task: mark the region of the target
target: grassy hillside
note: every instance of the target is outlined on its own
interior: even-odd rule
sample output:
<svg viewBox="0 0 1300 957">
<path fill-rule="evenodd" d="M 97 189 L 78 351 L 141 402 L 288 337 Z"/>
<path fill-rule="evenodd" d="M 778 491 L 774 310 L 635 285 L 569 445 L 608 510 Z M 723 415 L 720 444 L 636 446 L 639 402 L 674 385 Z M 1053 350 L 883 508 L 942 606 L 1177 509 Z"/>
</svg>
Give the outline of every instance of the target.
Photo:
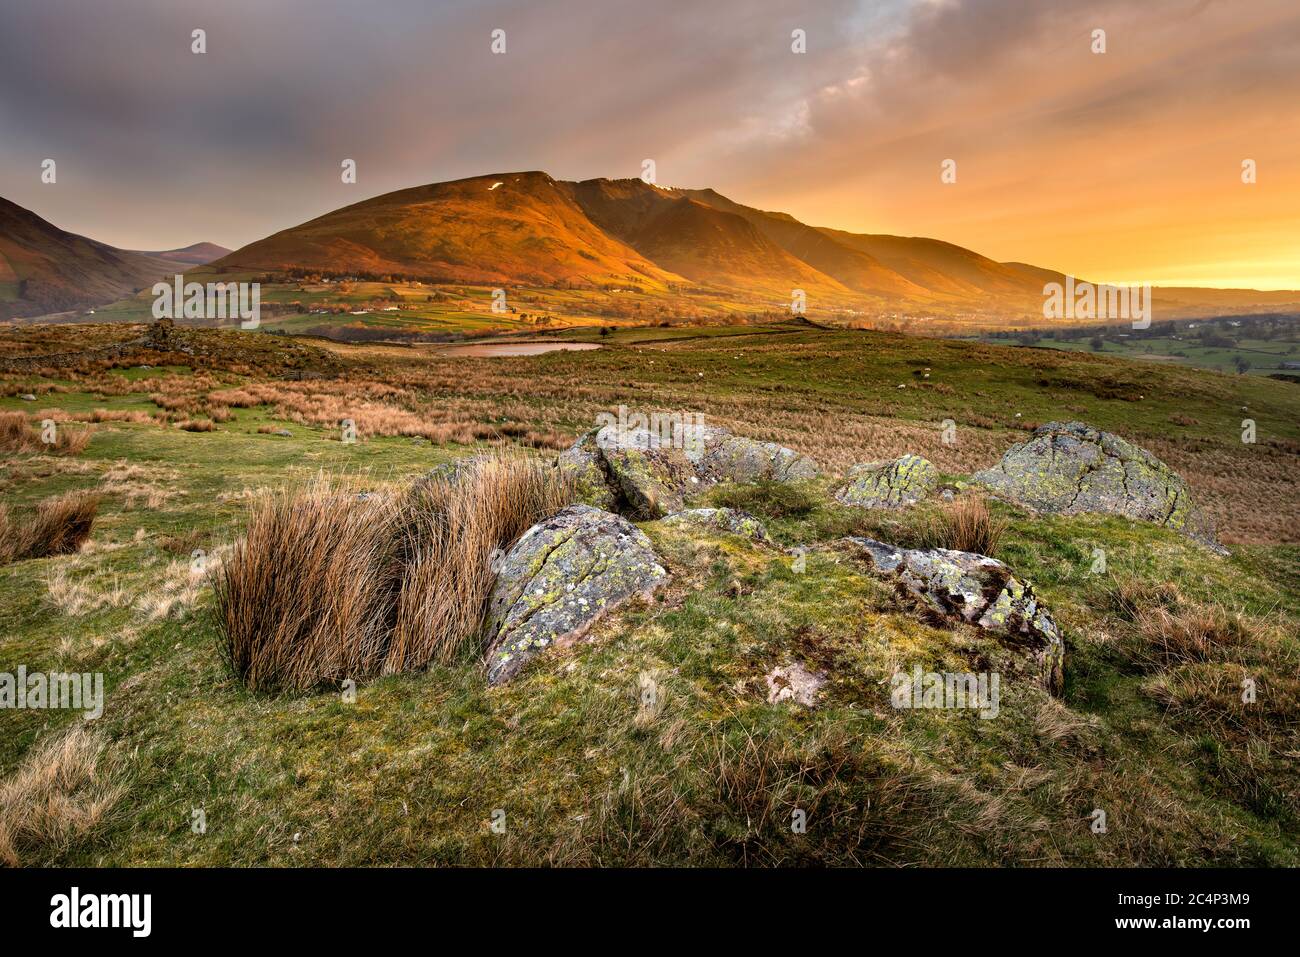
<svg viewBox="0 0 1300 957">
<path fill-rule="evenodd" d="M 1079 354 L 779 325 L 763 327 L 585 330 L 602 350 L 508 358 L 447 358 L 433 351 L 303 342 L 236 332 L 187 332 L 187 352 L 144 353 L 0 375 L 0 408 L 93 431 L 80 455 L 0 452 L 0 489 L 15 521 L 48 496 L 85 489 L 100 494 L 99 519 L 81 552 L 0 566 L 0 669 L 102 671 L 106 713 L 93 723 L 59 711 L 0 711 L 0 780 L 14 780 L 69 728 L 84 727 L 104 749 L 75 796 L 105 799 L 94 819 L 64 838 L 15 840 L 20 864 L 832 864 L 1111 865 L 1300 864 L 1300 681 L 1299 395 L 1289 383 Z M 1233 554 L 1223 559 L 1172 533 L 1107 517 L 1042 517 L 994 504 L 1009 525 L 997 552 L 1048 601 L 1067 637 L 1065 695 L 1053 699 L 1032 681 L 1007 678 L 997 720 L 954 711 L 899 711 L 889 707 L 889 676 L 900 667 L 1014 670 L 1006 647 L 972 630 L 931 628 L 899 605 L 890 590 L 832 544 L 845 533 L 915 542 L 941 505 L 881 516 L 829 504 L 830 477 L 795 486 L 738 486 L 705 494 L 701 502 L 747 508 L 767 521 L 778 548 L 644 525 L 675 579 L 663 598 L 601 622 L 588 642 L 545 656 L 513 683 L 489 689 L 477 659 L 362 683 L 353 703 L 336 691 L 274 696 L 249 693 L 226 666 L 205 577 L 190 570 L 195 549 L 216 563 L 240 534 L 251 500 L 324 472 L 360 490 L 396 489 L 441 462 L 496 446 L 520 455 L 550 455 L 620 403 L 634 410 L 693 410 L 740 433 L 781 442 L 812 455 L 831 471 L 911 450 L 956 478 L 992 462 L 1034 422 L 1076 418 L 1123 435 L 1172 463 L 1216 521 Z M 11 329 L 0 335 L 0 359 L 126 340 L 139 328 L 99 326 Z M 764 674 L 791 661 L 825 672 L 830 681 L 817 710 L 767 703 Z M 1257 680 L 1258 703 L 1244 708 L 1237 689 L 1244 676 Z M 1258 422 L 1258 442 L 1241 443 L 1243 408 Z M 1168 640 L 1180 628 L 1208 638 L 1195 648 Z M 341 442 L 341 419 L 354 420 L 360 441 Z M 1093 573 L 1094 548 L 1106 549 L 1107 572 Z M 1095 809 L 1107 812 L 1106 834 L 1090 829 Z M 793 811 L 807 812 L 807 833 L 791 830 Z M 945 419 L 956 424 L 956 444 L 941 442 Z M 786 548 L 807 547 L 803 571 Z"/>
<path fill-rule="evenodd" d="M 173 263 L 151 255 L 125 251 L 58 229 L 35 214 L 0 197 L 0 320 L 67 310 L 79 310 L 125 297 L 174 271 Z"/>
</svg>

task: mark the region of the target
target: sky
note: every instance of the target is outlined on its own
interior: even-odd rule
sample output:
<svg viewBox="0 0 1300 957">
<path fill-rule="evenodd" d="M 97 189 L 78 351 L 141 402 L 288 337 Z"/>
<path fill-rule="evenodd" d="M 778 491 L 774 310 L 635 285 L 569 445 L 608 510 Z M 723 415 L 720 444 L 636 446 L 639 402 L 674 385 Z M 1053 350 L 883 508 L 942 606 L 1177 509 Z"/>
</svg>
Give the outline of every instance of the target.
<svg viewBox="0 0 1300 957">
<path fill-rule="evenodd" d="M 662 185 L 713 188 L 742 204 L 788 212 L 813 225 L 944 239 L 1002 261 L 1025 261 L 1096 281 L 1300 289 L 1300 5 L 1293 0 L 804 0 L 452 0 L 203 0 L 6 0 L 0 8 L 0 194 L 64 228 L 124 248 L 155 250 L 211 241 L 234 248 L 338 207 L 398 188 L 489 173 L 541 169 L 560 179 L 638 176 L 650 158 Z M 341 183 L 342 160 L 356 160 L 357 183 Z M 56 161 L 56 183 L 41 183 L 41 163 Z M 194 29 L 206 30 L 206 53 L 192 53 Z M 492 53 L 492 31 L 505 30 L 505 53 Z M 806 53 L 792 52 L 794 30 L 805 31 Z M 1093 52 L 1095 30 L 1105 31 L 1105 53 Z M 1255 183 L 1242 182 L 1245 161 L 1254 163 Z M 947 159 L 956 182 L 943 182 Z"/>
</svg>

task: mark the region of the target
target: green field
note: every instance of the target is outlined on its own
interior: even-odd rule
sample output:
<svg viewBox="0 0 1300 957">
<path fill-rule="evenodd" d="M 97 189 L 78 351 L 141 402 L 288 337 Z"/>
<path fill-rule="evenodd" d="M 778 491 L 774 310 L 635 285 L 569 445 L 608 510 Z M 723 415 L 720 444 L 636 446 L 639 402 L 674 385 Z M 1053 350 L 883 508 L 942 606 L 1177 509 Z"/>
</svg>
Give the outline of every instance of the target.
<svg viewBox="0 0 1300 957">
<path fill-rule="evenodd" d="M 94 828 L 59 839 L 18 841 L 22 865 L 391 865 L 541 864 L 1117 866 L 1300 865 L 1300 521 L 1300 395 L 1290 383 L 1090 354 L 1003 346 L 784 325 L 587 329 L 563 337 L 601 341 L 605 349 L 496 359 L 331 343 L 328 353 L 261 333 L 197 332 L 195 356 L 135 354 L 80 369 L 0 376 L 0 411 L 39 414 L 148 413 L 150 421 L 100 421 L 79 457 L 3 452 L 0 487 L 13 517 L 55 493 L 100 490 L 100 519 L 81 553 L 0 566 L 0 670 L 103 672 L 107 707 L 91 727 L 106 745 L 100 775 L 122 794 Z M 602 621 L 587 641 L 544 656 L 511 684 L 489 688 L 479 658 L 361 683 L 354 704 L 329 687 L 312 694 L 252 694 L 230 673 L 206 580 L 189 570 L 194 549 L 219 557 L 238 537 L 255 498 L 324 473 L 364 489 L 399 489 L 440 462 L 497 447 L 512 455 L 549 455 L 620 403 L 634 409 L 694 409 L 738 432 L 809 452 L 827 474 L 793 487 L 735 486 L 701 494 L 696 503 L 745 507 L 766 521 L 776 546 L 643 524 L 674 577 L 663 597 Z M 846 510 L 830 496 L 848 465 L 916 451 L 954 480 L 994 461 L 1035 422 L 1079 418 L 1156 451 L 1184 474 L 1233 552 L 1222 558 L 1169 531 L 1104 516 L 1046 517 L 994 503 L 1009 526 L 997 555 L 1036 587 L 1067 635 L 1066 690 L 1058 700 L 1017 670 L 1015 650 L 974 630 L 931 627 L 899 605 L 891 590 L 833 546 L 846 533 L 909 542 L 942 505 L 884 514 Z M 1000 718 L 889 707 L 890 674 L 920 662 L 937 669 L 1005 671 Z M 1212 645 L 1199 660 L 1162 659 L 1119 597 L 1165 602 L 1180 622 L 1239 620 L 1247 641 Z M 62 711 L 0 711 L 0 780 L 81 718 Z M 830 676 L 817 709 L 767 703 L 762 676 L 793 660 Z M 52 354 L 60 340 L 10 331 L 0 354 Z M 471 430 L 467 442 L 393 434 L 416 420 Z M 60 334 L 89 343 L 131 337 L 139 329 L 98 326 Z M 341 443 L 335 420 L 345 412 L 364 426 L 361 442 Z M 220 396 L 258 387 L 266 401 L 224 406 Z M 1258 443 L 1240 441 L 1243 406 L 1258 423 Z M 1243 674 L 1258 682 L 1256 707 L 1238 699 Z M 217 419 L 213 432 L 181 431 L 183 418 Z M 338 371 L 316 380 L 292 377 L 304 363 Z M 638 697 L 648 679 L 658 690 L 651 714 Z M 956 445 L 939 441 L 945 419 L 956 423 Z M 1110 821 L 1105 835 L 1090 829 L 1096 808 Z M 1097 547 L 1106 549 L 1107 572 L 1091 571 Z M 807 813 L 806 834 L 789 826 L 796 809 Z M 489 826 L 497 809 L 507 815 L 504 834 Z M 802 572 L 788 549 L 807 548 Z"/>
</svg>

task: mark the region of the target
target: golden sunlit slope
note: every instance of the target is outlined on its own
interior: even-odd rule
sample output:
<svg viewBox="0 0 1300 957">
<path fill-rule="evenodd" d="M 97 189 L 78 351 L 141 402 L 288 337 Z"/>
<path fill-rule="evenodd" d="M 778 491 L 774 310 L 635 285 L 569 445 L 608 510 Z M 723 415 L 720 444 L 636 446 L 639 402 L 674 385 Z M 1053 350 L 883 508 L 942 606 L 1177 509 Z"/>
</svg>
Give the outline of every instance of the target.
<svg viewBox="0 0 1300 957">
<path fill-rule="evenodd" d="M 674 190 L 675 194 L 689 197 L 714 208 L 743 217 L 769 239 L 791 255 L 854 291 L 884 298 L 922 300 L 933 298 L 930 291 L 892 269 L 868 253 L 837 241 L 823 231 L 807 225 L 784 213 L 764 211 L 741 205 L 710 189 Z"/>
<path fill-rule="evenodd" d="M 175 271 L 175 264 L 161 259 L 123 250 L 59 229 L 35 214 L 0 197 L 0 319 L 33 316 L 99 305 L 125 297 Z"/>
<path fill-rule="evenodd" d="M 903 276 L 937 296 L 960 299 L 971 299 L 991 296 L 1015 300 L 1031 298 L 1041 301 L 1043 284 L 1032 276 L 954 244 L 922 237 L 858 234 L 823 227 L 821 232 L 840 243 L 868 254 Z"/>
<path fill-rule="evenodd" d="M 800 288 L 810 295 L 844 298 L 851 293 L 847 287 L 784 250 L 743 217 L 694 200 L 681 191 L 660 189 L 637 179 L 601 180 L 572 184 L 576 201 L 594 222 L 660 266 L 704 285 L 720 286 L 788 300 L 793 289 Z"/>
<path fill-rule="evenodd" d="M 389 273 L 464 282 L 543 284 L 564 281 L 586 283 L 633 282 L 661 285 L 678 279 L 594 225 L 572 199 L 570 192 L 541 171 L 479 177 L 401 190 L 342 208 L 244 247 L 215 263 L 222 268 L 279 270 L 295 268 L 340 272 Z"/>
</svg>

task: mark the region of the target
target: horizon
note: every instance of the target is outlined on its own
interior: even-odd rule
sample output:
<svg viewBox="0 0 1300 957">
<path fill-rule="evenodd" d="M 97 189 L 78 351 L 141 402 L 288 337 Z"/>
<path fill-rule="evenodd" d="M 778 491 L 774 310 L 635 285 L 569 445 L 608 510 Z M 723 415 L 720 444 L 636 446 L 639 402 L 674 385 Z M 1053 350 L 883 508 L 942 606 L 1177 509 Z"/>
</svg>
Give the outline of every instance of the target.
<svg viewBox="0 0 1300 957">
<path fill-rule="evenodd" d="M 214 12 L 191 0 L 160 9 L 132 0 L 110 11 L 52 0 L 11 4 L 0 15 L 0 113 L 12 133 L 0 146 L 0 194 L 68 231 L 125 249 L 160 251 L 208 241 L 233 249 L 349 204 L 406 187 L 482 175 L 489 169 L 544 169 L 561 179 L 636 178 L 644 158 L 655 159 L 659 181 L 711 188 L 745 205 L 788 213 L 804 223 L 862 233 L 929 237 L 965 247 L 999 262 L 1024 262 L 1108 282 L 1271 290 L 1300 288 L 1300 242 L 1291 226 L 1300 216 L 1300 147 L 1280 123 L 1300 91 L 1300 14 L 1276 0 L 1241 7 L 1163 0 L 1136 12 L 1108 0 L 1086 0 L 1042 10 L 1019 1 L 828 3 L 813 11 L 775 0 L 761 14 L 736 6 L 671 5 L 670 15 L 619 2 L 581 20 L 508 2 L 489 9 L 397 2 L 375 12 L 295 0 L 268 11 L 241 0 Z M 339 183 L 339 162 L 357 160 L 357 184 Z M 39 181 L 44 158 L 58 161 L 57 184 Z M 191 28 L 206 29 L 206 53 L 191 53 Z M 505 55 L 491 53 L 491 30 L 506 30 Z M 941 163 L 955 160 L 956 182 L 941 182 Z M 1241 163 L 1255 161 L 1257 181 L 1242 183 Z M 1093 53 L 1093 29 L 1105 29 L 1105 53 Z M 793 53 L 795 29 L 805 31 L 806 53 Z M 651 46 L 664 55 L 638 59 Z"/>
</svg>

